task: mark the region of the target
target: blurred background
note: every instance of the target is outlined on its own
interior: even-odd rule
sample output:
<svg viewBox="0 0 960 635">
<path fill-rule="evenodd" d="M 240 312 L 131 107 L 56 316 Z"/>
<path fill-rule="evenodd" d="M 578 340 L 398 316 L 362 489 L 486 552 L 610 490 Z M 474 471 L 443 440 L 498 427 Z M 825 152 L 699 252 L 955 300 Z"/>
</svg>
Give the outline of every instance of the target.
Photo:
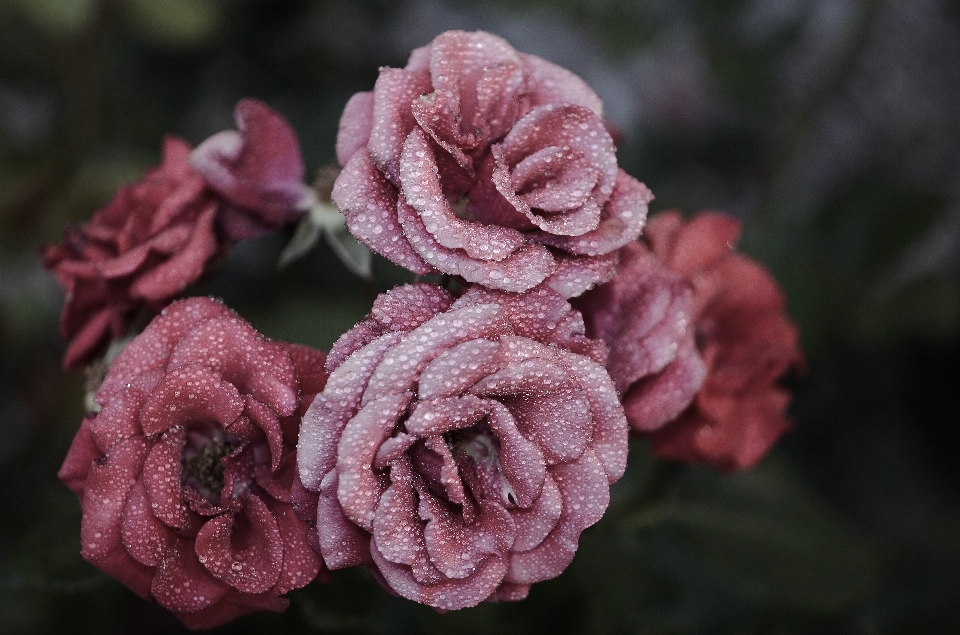
<svg viewBox="0 0 960 635">
<path fill-rule="evenodd" d="M 372 88 L 379 66 L 403 66 L 409 51 L 451 28 L 485 29 L 580 74 L 604 99 L 607 118 L 619 130 L 619 163 L 658 195 L 651 211 L 723 209 L 744 219 L 743 251 L 767 264 L 784 286 L 808 356 L 805 372 L 793 377 L 795 428 L 757 468 L 734 476 L 654 461 L 644 441 L 634 441 L 628 475 L 614 487 L 610 512 L 584 536 L 574 564 L 559 579 L 535 585 L 528 600 L 443 614 L 386 594 L 365 570 L 335 572 L 330 580 L 293 593 L 287 613 L 249 616 L 219 630 L 225 633 L 508 633 L 790 634 L 797 633 L 928 634 L 960 632 L 960 463 L 957 459 L 960 353 L 960 4 L 955 0 L 489 0 L 467 4 L 450 0 L 0 0 L 0 633 L 180 633 L 177 620 L 88 565 L 79 556 L 80 504 L 55 475 L 84 412 L 82 372 L 63 373 L 57 319 L 64 295 L 40 264 L 39 245 L 60 240 L 64 226 L 83 222 L 121 186 L 158 162 L 161 138 L 171 132 L 195 143 L 232 125 L 232 106 L 243 96 L 257 96 L 285 114 L 298 133 L 310 173 L 333 161 L 338 117 L 351 93 Z M 322 244 L 280 273 L 275 264 L 290 234 L 268 236 L 237 246 L 219 274 L 189 292 L 219 295 L 267 335 L 326 348 L 369 309 L 371 294 Z M 377 257 L 373 265 L 380 292 L 411 277 Z"/>
</svg>

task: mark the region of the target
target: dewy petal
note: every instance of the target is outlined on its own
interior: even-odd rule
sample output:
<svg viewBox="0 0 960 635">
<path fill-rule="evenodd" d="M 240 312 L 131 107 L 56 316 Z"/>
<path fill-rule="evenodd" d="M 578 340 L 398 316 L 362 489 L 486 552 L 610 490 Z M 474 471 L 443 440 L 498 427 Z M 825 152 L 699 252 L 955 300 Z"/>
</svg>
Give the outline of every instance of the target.
<svg viewBox="0 0 960 635">
<path fill-rule="evenodd" d="M 707 375 L 707 369 L 692 343 L 681 347 L 675 360 L 660 373 L 637 383 L 624 395 L 623 404 L 626 415 L 631 427 L 640 432 L 652 432 L 675 420 L 695 398 Z"/>
<path fill-rule="evenodd" d="M 618 174 L 614 144 L 602 122 L 591 110 L 568 104 L 546 104 L 528 113 L 510 131 L 500 146 L 502 153 L 501 165 L 493 174 L 495 178 L 500 174 L 497 185 L 499 191 L 533 222 L 549 234 L 579 236 L 596 228 L 600 220 L 600 209 L 611 196 Z M 529 208 L 538 208 L 546 212 L 572 211 L 574 215 L 536 214 Z M 511 175 L 506 178 L 507 168 Z"/>
<path fill-rule="evenodd" d="M 368 141 L 369 158 L 386 176 L 395 185 L 399 185 L 400 154 L 404 141 L 409 133 L 416 125 L 411 105 L 416 98 L 431 91 L 429 73 L 389 68 L 382 68 L 374 88 L 372 123 Z"/>
<path fill-rule="evenodd" d="M 480 421 L 490 413 L 491 401 L 479 398 L 472 395 L 444 397 L 428 400 L 421 398 L 408 418 L 403 424 L 409 434 L 424 438 L 441 435 L 447 431 L 469 427 Z"/>
<path fill-rule="evenodd" d="M 681 345 L 693 343 L 692 293 L 689 287 L 677 274 L 666 269 L 638 243 L 631 243 L 620 250 L 621 259 L 618 277 L 610 283 L 583 297 L 577 304 L 583 311 L 591 336 L 602 338 L 611 349 L 607 367 L 619 390 L 624 394 L 634 382 L 658 372 L 674 360 Z"/>
<path fill-rule="evenodd" d="M 141 421 L 141 408 L 162 377 L 162 373 L 156 369 L 138 376 L 132 381 L 114 394 L 97 415 L 89 419 L 89 430 L 99 448 L 107 452 L 112 445 L 121 439 L 142 434 Z"/>
<path fill-rule="evenodd" d="M 71 443 L 63 464 L 57 474 L 58 478 L 82 500 L 84 496 L 84 490 L 88 475 L 94 461 L 103 457 L 103 453 L 95 442 L 89 427 L 90 420 L 97 415 L 86 415 Z"/>
<path fill-rule="evenodd" d="M 445 290 L 434 285 L 422 283 L 399 286 L 378 296 L 371 307 L 371 316 L 391 331 L 411 331 L 439 313 L 446 311 L 455 299 Z"/>
<path fill-rule="evenodd" d="M 141 424 L 145 434 L 154 436 L 175 426 L 194 421 L 201 422 L 216 422 L 225 429 L 242 413 L 244 404 L 234 384 L 227 381 L 215 371 L 198 363 L 194 363 L 178 368 L 164 377 L 147 399 L 141 411 Z"/>
<path fill-rule="evenodd" d="M 601 365 L 586 357 L 565 352 L 560 353 L 566 358 L 568 372 L 577 379 L 584 395 L 588 400 L 593 417 L 593 432 L 591 448 L 605 469 L 609 482 L 613 483 L 621 477 L 625 471 L 628 451 L 628 426 L 613 383 L 605 370 Z"/>
<path fill-rule="evenodd" d="M 320 552 L 327 567 L 333 570 L 368 563 L 370 559 L 369 547 L 370 539 L 369 534 L 347 519 L 337 498 L 338 476 L 335 469 L 329 472 L 321 484 L 316 519 L 316 528 Z"/>
<path fill-rule="evenodd" d="M 306 489 L 316 492 L 320 490 L 321 482 L 336 464 L 337 446 L 344 427 L 357 412 L 369 379 L 388 350 L 401 339 L 401 334 L 386 334 L 352 355 L 331 374 L 323 392 L 318 395 L 305 414 L 301 423 L 297 454 L 298 467 L 301 480 Z"/>
<path fill-rule="evenodd" d="M 611 253 L 638 238 L 643 230 L 646 222 L 649 203 L 655 198 L 647 187 L 620 169 L 617 173 L 614 189 L 602 210 L 599 225 L 593 230 L 577 236 L 562 236 L 547 232 L 533 232 L 531 237 L 538 242 L 578 255 L 596 257 Z"/>
<path fill-rule="evenodd" d="M 546 464 L 543 454 L 538 445 L 523 435 L 517 428 L 515 420 L 506 407 L 497 402 L 493 402 L 490 416 L 486 422 L 499 441 L 500 449 L 500 469 L 512 491 L 515 504 L 522 508 L 528 508 L 540 497 L 546 474 Z"/>
<path fill-rule="evenodd" d="M 247 494 L 242 514 L 226 513 L 211 519 L 203 525 L 196 537 L 196 552 L 200 562 L 218 579 L 241 591 L 248 593 L 260 593 L 271 589 L 279 579 L 282 568 L 284 550 L 277 522 L 264 502 L 254 494 Z"/>
<path fill-rule="evenodd" d="M 598 521 L 609 504 L 609 483 L 603 466 L 591 449 L 587 449 L 575 462 L 549 467 L 550 476 L 555 480 L 563 499 L 563 509 L 558 524 L 544 541 L 532 550 L 513 554 L 506 580 L 510 582 L 526 584 L 556 577 L 568 566 L 576 552 L 579 537 L 583 530 Z"/>
<path fill-rule="evenodd" d="M 309 545 L 306 540 L 308 525 L 298 518 L 290 504 L 267 500 L 270 511 L 277 523 L 283 547 L 283 563 L 280 577 L 274 590 L 281 595 L 291 590 L 304 587 L 315 578 L 323 566 L 321 558 Z"/>
<path fill-rule="evenodd" d="M 299 381 L 302 397 L 312 396 L 322 391 L 326 383 L 328 375 L 325 369 L 326 355 L 323 351 L 301 344 L 286 342 L 278 342 L 287 352 L 293 361 Z"/>
<path fill-rule="evenodd" d="M 543 280 L 556 269 L 553 257 L 543 246 L 529 242 L 502 261 L 483 261 L 472 259 L 457 250 L 449 250 L 440 245 L 426 228 L 417 211 L 401 199 L 397 204 L 397 212 L 405 237 L 420 256 L 437 270 L 447 274 L 462 276 L 466 281 L 508 291 L 520 292 L 528 290 Z"/>
<path fill-rule="evenodd" d="M 226 595 L 229 587 L 216 579 L 201 565 L 193 548 L 192 541 L 181 538 L 157 569 L 152 584 L 151 593 L 160 605 L 172 611 L 190 613 L 206 608 L 217 602 Z"/>
<path fill-rule="evenodd" d="M 346 516 L 352 521 L 371 532 L 376 507 L 383 490 L 377 475 L 373 472 L 372 465 L 378 448 L 392 433 L 401 416 L 406 410 L 411 400 L 411 394 L 394 394 L 381 397 L 366 403 L 344 428 L 338 444 L 337 469 L 339 478 L 338 497 Z"/>
<path fill-rule="evenodd" d="M 338 176 L 333 186 L 332 199 L 346 218 L 347 227 L 355 238 L 374 251 L 395 263 L 420 275 L 434 272 L 434 268 L 426 263 L 405 238 L 397 217 L 397 190 L 372 163 L 369 155 L 365 152 L 356 152 Z"/>
<path fill-rule="evenodd" d="M 154 319 L 137 338 L 137 345 L 124 348 L 113 362 L 108 373 L 96 394 L 96 402 L 105 406 L 110 396 L 125 384 L 130 382 L 137 376 L 151 369 L 164 367 L 176 342 L 191 329 L 203 320 L 213 317 L 237 315 L 221 303 L 209 298 L 197 297 L 172 303 L 164 309 L 160 316 Z"/>
<path fill-rule="evenodd" d="M 104 461 L 92 464 L 86 483 L 82 503 L 83 513 L 80 536 L 82 556 L 89 562 L 118 580 L 143 598 L 149 597 L 152 572 L 131 557 L 124 548 L 121 537 L 121 521 L 128 495 L 142 466 L 147 447 L 143 437 L 132 437 L 118 442 Z"/>
<path fill-rule="evenodd" d="M 403 198 L 418 214 L 426 230 L 442 248 L 463 250 L 469 258 L 486 261 L 502 261 L 522 247 L 526 241 L 520 232 L 510 228 L 480 224 L 458 218 L 443 193 L 439 179 L 436 159 L 422 131 L 414 129 L 404 142 L 400 163 L 400 180 Z"/>
<path fill-rule="evenodd" d="M 499 558 L 489 558 L 470 576 L 464 580 L 448 579 L 432 584 L 422 584 L 415 579 L 411 567 L 395 564 L 384 557 L 380 552 L 377 544 L 374 540 L 371 544 L 371 553 L 374 563 L 388 586 L 402 597 L 443 610 L 455 610 L 471 607 L 490 597 L 504 578 L 507 568 L 507 560 Z"/>
<path fill-rule="evenodd" d="M 445 350 L 463 341 L 496 334 L 498 325 L 497 318 L 501 309 L 496 305 L 480 305 L 451 311 L 437 315 L 406 335 L 384 358 L 371 377 L 361 403 L 365 404 L 377 398 L 406 391 L 415 385 L 422 371 L 431 360 Z"/>
<path fill-rule="evenodd" d="M 239 318 L 211 318 L 199 324 L 180 339 L 171 353 L 167 368 L 175 368 L 193 363 L 202 363 L 209 369 L 222 375 L 223 379 L 269 406 L 280 416 L 288 416 L 295 412 L 299 402 L 297 373 L 290 356 L 280 345 L 266 340 L 249 324 Z"/>
<path fill-rule="evenodd" d="M 427 559 L 421 520 L 417 513 L 417 505 L 412 480 L 411 467 L 408 458 L 404 457 L 391 464 L 390 477 L 391 484 L 386 488 L 377 504 L 377 509 L 372 528 L 373 542 L 380 545 L 378 551 L 382 557 L 393 563 L 414 566 L 418 561 Z"/>
<path fill-rule="evenodd" d="M 246 395 L 244 399 L 245 405 L 245 412 L 253 423 L 262 430 L 266 438 L 271 454 L 271 469 L 276 470 L 279 466 L 283 451 L 283 432 L 280 421 L 269 407 L 258 401 L 250 395 Z"/>
<path fill-rule="evenodd" d="M 590 109 L 599 117 L 603 117 L 602 102 L 596 94 L 581 78 L 570 71 L 537 56 L 529 54 L 521 54 L 525 71 L 528 77 L 528 83 L 533 87 L 530 95 L 532 107 L 544 104 L 560 102 L 574 104 Z"/>
<path fill-rule="evenodd" d="M 511 364 L 481 381 L 471 388 L 471 393 L 494 398 L 505 404 L 518 423 L 518 428 L 541 448 L 548 465 L 574 460 L 584 452 L 592 437 L 592 416 L 588 400 L 581 394 L 579 386 L 570 381 L 564 369 L 544 359 L 529 359 L 515 364 Z"/>
<path fill-rule="evenodd" d="M 419 515 L 426 523 L 423 529 L 424 543 L 432 564 L 448 578 L 463 579 L 473 574 L 484 561 L 491 558 L 500 559 L 506 556 L 513 544 L 516 528 L 511 515 L 501 506 L 495 502 L 486 500 L 480 502 L 480 512 L 473 523 L 464 526 L 462 515 L 458 514 L 427 492 L 421 492 L 420 496 Z"/>
<path fill-rule="evenodd" d="M 546 344 L 553 344 L 565 348 L 578 348 L 584 338 L 584 325 L 578 312 L 557 292 L 544 285 L 541 285 L 521 294 L 509 293 L 474 285 L 456 301 L 453 308 L 458 308 L 480 304 L 496 304 L 501 307 L 503 316 L 507 319 L 516 334 Z"/>
<path fill-rule="evenodd" d="M 556 271 L 546 279 L 545 284 L 556 291 L 565 298 L 574 298 L 595 287 L 611 280 L 616 273 L 618 260 L 617 251 L 602 256 L 594 257 L 577 256 L 564 253 L 558 253 L 554 255 L 557 266 Z"/>
<path fill-rule="evenodd" d="M 143 473 L 139 476 L 144 485 L 152 515 L 169 527 L 182 529 L 187 521 L 187 511 L 184 504 L 181 480 L 181 460 L 185 439 L 184 428 L 178 427 L 162 435 L 156 444 L 151 447 L 145 459 Z"/>
<path fill-rule="evenodd" d="M 145 566 L 156 567 L 160 565 L 164 557 L 169 551 L 176 538 L 169 528 L 158 520 L 151 510 L 146 491 L 141 481 L 137 481 L 130 490 L 121 521 L 121 536 L 125 549 L 132 557 Z"/>
<path fill-rule="evenodd" d="M 500 343 L 484 339 L 475 339 L 466 341 L 451 347 L 430 361 L 421 374 L 418 383 L 418 393 L 421 400 L 428 400 L 440 397 L 453 397 L 461 394 L 484 377 L 497 370 L 497 358 L 500 348 Z"/>
<path fill-rule="evenodd" d="M 289 124 L 280 114 L 258 100 L 244 99 L 237 104 L 234 114 L 239 132 L 225 131 L 212 136 L 197 147 L 190 156 L 191 166 L 200 173 L 211 187 L 229 200 L 252 212 L 259 220 L 269 226 L 282 226 L 290 223 L 295 216 L 294 209 L 305 210 L 304 204 L 310 197 L 310 190 L 302 183 L 305 169 L 296 136 Z"/>
<path fill-rule="evenodd" d="M 529 551 L 542 543 L 556 526 L 562 516 L 563 502 L 562 496 L 554 479 L 546 473 L 540 494 L 531 507 L 512 510 L 512 516 L 517 528 L 517 532 L 513 547 L 515 552 Z"/>
<path fill-rule="evenodd" d="M 369 140 L 373 123 L 374 95 L 372 91 L 356 93 L 348 100 L 340 119 L 336 144 L 336 156 L 341 167 L 346 165 L 352 156 L 366 146 Z"/>
<path fill-rule="evenodd" d="M 413 110 L 418 122 L 441 145 L 457 157 L 462 166 L 468 167 L 469 161 L 464 151 L 480 151 L 507 132 L 517 118 L 520 93 L 524 87 L 522 63 L 518 53 L 504 40 L 488 33 L 479 32 L 447 31 L 433 40 L 430 50 L 430 74 L 434 91 L 413 103 Z"/>
</svg>

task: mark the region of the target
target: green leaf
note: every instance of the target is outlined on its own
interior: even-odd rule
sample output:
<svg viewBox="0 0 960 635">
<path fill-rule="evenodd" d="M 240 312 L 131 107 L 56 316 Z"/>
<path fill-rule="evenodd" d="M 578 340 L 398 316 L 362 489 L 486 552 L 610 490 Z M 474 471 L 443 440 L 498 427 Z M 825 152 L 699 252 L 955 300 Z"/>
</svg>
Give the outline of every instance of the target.
<svg viewBox="0 0 960 635">
<path fill-rule="evenodd" d="M 93 20 L 100 3 L 99 0 L 21 0 L 20 7 L 28 19 L 38 26 L 54 35 L 72 35 L 78 33 L 90 24 Z"/>
<path fill-rule="evenodd" d="M 633 515 L 626 522 L 626 526 L 653 532 L 680 549 L 681 558 L 666 559 L 667 566 L 680 565 L 678 572 L 687 577 L 691 566 L 700 566 L 699 575 L 707 578 L 720 588 L 748 600 L 822 612 L 834 611 L 855 604 L 872 588 L 875 571 L 874 556 L 864 542 L 820 504 L 787 470 L 768 461 L 762 468 L 731 476 L 725 476 L 693 469 L 675 494 L 655 505 Z"/>
<path fill-rule="evenodd" d="M 153 0 L 126 0 L 127 15 L 142 34 L 156 43 L 173 48 L 181 48 L 192 47 L 204 44 L 216 34 L 222 19 L 220 4 L 211 0 L 164 0 L 160 2 Z"/>
<path fill-rule="evenodd" d="M 294 261 L 304 256 L 315 246 L 321 235 L 323 227 L 313 221 L 313 214 L 305 214 L 298 225 L 293 236 L 281 253 L 278 261 L 277 268 L 282 270 Z"/>
</svg>

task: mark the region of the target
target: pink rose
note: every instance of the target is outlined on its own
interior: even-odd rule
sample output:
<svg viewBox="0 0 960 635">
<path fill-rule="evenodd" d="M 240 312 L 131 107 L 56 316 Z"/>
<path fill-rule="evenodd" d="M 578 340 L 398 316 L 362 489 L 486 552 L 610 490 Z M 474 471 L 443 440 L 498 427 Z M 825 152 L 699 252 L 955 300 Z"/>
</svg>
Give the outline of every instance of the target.
<svg viewBox="0 0 960 635">
<path fill-rule="evenodd" d="M 383 68 L 373 91 L 353 95 L 341 119 L 336 155 L 344 168 L 334 186 L 333 199 L 345 215 L 350 231 L 370 248 L 398 264 L 420 274 L 440 272 L 492 288 L 520 293 L 544 282 L 569 298 L 613 276 L 617 249 L 640 235 L 652 195 L 646 187 L 617 168 L 613 141 L 602 121 L 602 105 L 593 91 L 578 76 L 535 56 L 518 53 L 506 41 L 484 32 L 449 31 L 412 53 L 405 69 Z"/>
<path fill-rule="evenodd" d="M 676 419 L 687 407 L 698 393 L 706 375 L 706 368 L 698 352 L 694 338 L 693 291 L 680 275 L 665 268 L 649 250 L 636 241 L 621 248 L 617 275 L 609 282 L 577 299 L 575 306 L 583 312 L 587 335 L 604 340 L 610 349 L 607 367 L 621 396 L 628 422 L 635 431 L 649 433 Z"/>
<path fill-rule="evenodd" d="M 81 498 L 81 552 L 83 557 L 145 598 L 152 598 L 177 615 L 189 628 L 210 628 L 259 609 L 282 611 L 288 602 L 280 596 L 315 579 L 323 563 L 306 541 L 308 525 L 297 517 L 290 498 L 296 475 L 296 443 L 299 421 L 312 396 L 325 386 L 324 353 L 302 346 L 269 342 L 231 310 L 208 298 L 192 298 L 172 304 L 118 355 L 95 398 L 103 410 L 85 417 L 58 476 Z"/>
<path fill-rule="evenodd" d="M 206 264 L 227 249 L 228 243 L 296 222 L 309 198 L 309 189 L 302 185 L 303 163 L 290 126 L 276 113 L 258 101 L 246 99 L 237 104 L 237 117 L 242 133 L 226 132 L 214 135 L 193 152 L 184 141 L 169 136 L 163 144 L 163 162 L 136 183 L 124 187 L 82 227 L 69 229 L 62 243 L 46 247 L 44 254 L 45 266 L 52 271 L 68 294 L 60 320 L 61 334 L 71 341 L 63 358 L 66 369 L 83 365 L 100 353 L 108 341 L 126 336 L 131 322 L 141 312 L 156 313 L 202 275 Z"/>
<path fill-rule="evenodd" d="M 652 437 L 655 452 L 663 457 L 708 463 L 724 470 L 740 470 L 755 464 L 790 426 L 786 413 L 791 393 L 776 383 L 791 368 L 803 364 L 797 328 L 785 313 L 786 299 L 770 273 L 760 265 L 732 250 L 741 228 L 738 220 L 720 213 L 702 213 L 685 222 L 677 211 L 653 217 L 645 233 L 655 255 L 665 266 L 681 275 L 693 291 L 693 318 L 699 351 L 707 370 L 706 378 L 692 405 L 678 419 L 655 432 Z"/>
<path fill-rule="evenodd" d="M 517 600 L 526 597 L 530 584 L 558 576 L 573 559 L 580 533 L 601 518 L 609 502 L 609 485 L 624 473 L 627 449 L 627 426 L 612 383 L 603 366 L 605 346 L 584 336 L 582 318 L 556 292 L 542 286 L 521 295 L 474 287 L 457 300 L 438 287 L 417 283 L 380 295 L 368 317 L 338 340 L 328 356 L 329 382 L 304 417 L 297 454 L 303 486 L 319 494 L 316 538 L 327 566 L 333 569 L 368 563 L 385 586 L 402 596 L 443 610 L 473 606 L 484 600 Z"/>
</svg>

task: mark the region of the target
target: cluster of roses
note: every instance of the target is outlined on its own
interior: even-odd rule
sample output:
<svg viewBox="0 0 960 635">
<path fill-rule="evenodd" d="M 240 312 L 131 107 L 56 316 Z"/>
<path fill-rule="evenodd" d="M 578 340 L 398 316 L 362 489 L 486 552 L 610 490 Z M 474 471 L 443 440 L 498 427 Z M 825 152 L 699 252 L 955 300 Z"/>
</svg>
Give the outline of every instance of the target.
<svg viewBox="0 0 960 635">
<path fill-rule="evenodd" d="M 65 365 L 88 363 L 138 315 L 161 312 L 113 361 L 94 399 L 101 409 L 85 417 L 59 475 L 82 500 L 82 556 L 147 599 L 152 597 L 192 628 L 212 627 L 255 609 L 283 610 L 286 593 L 333 569 L 366 564 L 383 585 L 404 597 L 444 610 L 525 597 L 532 583 L 558 576 L 573 559 L 581 532 L 599 520 L 609 504 L 609 486 L 625 472 L 629 430 L 650 435 L 657 455 L 734 470 L 754 464 L 789 426 L 785 414 L 789 394 L 775 382 L 800 359 L 796 329 L 784 314 L 784 297 L 765 269 L 731 250 L 740 225 L 722 213 L 701 214 L 686 223 L 677 212 L 646 219 L 650 190 L 618 168 L 598 97 L 579 77 L 485 33 L 447 32 L 413 53 L 405 69 L 383 68 L 373 90 L 353 96 L 343 114 L 336 149 L 342 169 L 331 194 L 353 235 L 374 251 L 417 274 L 442 273 L 459 282 L 457 293 L 426 282 L 399 287 L 377 297 L 370 315 L 338 339 L 329 353 L 266 339 L 220 302 L 199 297 L 172 302 L 232 242 L 294 222 L 313 202 L 295 137 L 281 117 L 258 102 L 245 99 L 237 108 L 239 131 L 221 132 L 192 151 L 181 141 L 167 140 L 163 165 L 121 192 L 86 225 L 46 252 L 47 261 L 69 293 L 60 327 L 71 341 Z"/>
</svg>

